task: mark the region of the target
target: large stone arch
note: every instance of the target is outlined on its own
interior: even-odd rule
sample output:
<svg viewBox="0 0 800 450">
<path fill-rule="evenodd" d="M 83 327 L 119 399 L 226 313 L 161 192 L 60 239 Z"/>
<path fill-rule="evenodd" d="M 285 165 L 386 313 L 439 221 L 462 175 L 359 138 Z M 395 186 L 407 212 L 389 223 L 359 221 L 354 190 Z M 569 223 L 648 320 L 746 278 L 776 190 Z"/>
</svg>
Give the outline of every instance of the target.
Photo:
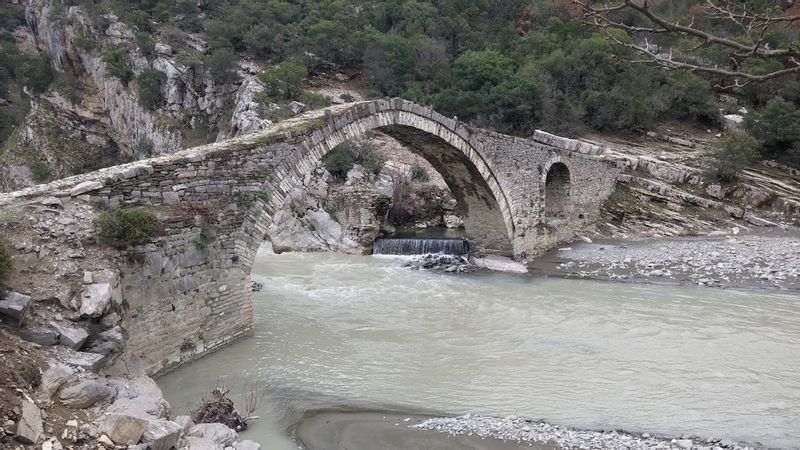
<svg viewBox="0 0 800 450">
<path fill-rule="evenodd" d="M 569 236 L 598 214 L 598 205 L 612 192 L 619 169 L 608 163 L 555 145 L 512 137 L 467 126 L 409 101 L 389 99 L 335 106 L 293 118 L 256 133 L 64 179 L 9 194 L 0 194 L 0 212 L 9 212 L 25 221 L 13 230 L 20 245 L 34 237 L 34 248 L 82 248 L 97 270 L 113 269 L 119 276 L 118 294 L 125 306 L 125 326 L 129 334 L 126 351 L 141 356 L 148 373 L 160 372 L 194 359 L 251 332 L 253 314 L 249 280 L 255 254 L 276 211 L 325 154 L 340 143 L 376 128 L 397 138 L 428 159 L 440 171 L 466 206 L 478 247 L 483 243 L 486 250 L 524 258 L 546 250 Z M 119 251 L 93 239 L 92 214 L 126 205 L 157 210 L 162 227 L 151 243 Z M 568 166 L 572 188 L 571 197 L 576 214 L 556 226 L 542 223 L 544 186 L 549 168 L 558 161 Z M 48 280 L 49 291 L 70 292 L 82 283 L 82 271 L 74 270 L 67 277 Z M 76 212 L 83 219 L 68 226 L 55 223 L 51 216 L 61 211 L 43 205 L 53 204 L 52 195 L 63 205 L 59 208 Z M 47 221 L 34 214 L 19 214 L 23 207 L 43 214 Z M 213 239 L 198 245 L 198 239 L 210 232 Z M 46 234 L 40 236 L 40 222 L 50 224 Z"/>
<path fill-rule="evenodd" d="M 469 139 L 471 132 L 454 120 L 445 117 L 432 110 L 401 99 L 390 99 L 356 104 L 333 117 L 327 117 L 303 130 L 304 138 L 295 143 L 298 159 L 293 164 L 279 190 L 284 193 L 291 192 L 305 174 L 314 169 L 328 152 L 345 141 L 360 137 L 372 130 L 378 130 L 393 137 L 430 162 L 443 177 L 457 200 L 465 221 L 467 236 L 478 253 L 513 255 L 514 222 L 510 203 L 497 178 L 491 165 Z M 275 196 L 270 209 L 254 205 L 243 222 L 236 247 L 245 263 L 251 265 L 256 252 L 266 236 L 266 231 L 272 220 L 272 212 L 280 208 L 285 200 L 285 196 Z"/>
</svg>

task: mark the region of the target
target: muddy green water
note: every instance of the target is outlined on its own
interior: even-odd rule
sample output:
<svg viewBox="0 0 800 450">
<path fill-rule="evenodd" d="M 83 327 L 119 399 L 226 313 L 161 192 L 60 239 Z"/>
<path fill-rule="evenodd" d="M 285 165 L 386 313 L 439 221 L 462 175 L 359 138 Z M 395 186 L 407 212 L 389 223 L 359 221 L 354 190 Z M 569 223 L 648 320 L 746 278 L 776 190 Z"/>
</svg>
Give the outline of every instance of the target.
<svg viewBox="0 0 800 450">
<path fill-rule="evenodd" d="M 235 401 L 243 385 L 255 385 L 265 398 L 256 414 L 263 416 L 245 435 L 271 449 L 296 448 L 281 430 L 308 410 L 332 407 L 370 408 L 449 413 L 515 414 L 581 428 L 613 428 L 670 435 L 688 434 L 748 441 L 786 449 L 800 446 L 800 300 L 796 295 L 582 281 L 497 273 L 457 275 L 408 270 L 399 258 L 332 254 L 263 254 L 259 254 L 252 277 L 264 283 L 264 290 L 255 294 L 255 335 L 159 379 L 159 383 L 176 412 L 183 413 L 218 381 L 230 387 Z"/>
</svg>

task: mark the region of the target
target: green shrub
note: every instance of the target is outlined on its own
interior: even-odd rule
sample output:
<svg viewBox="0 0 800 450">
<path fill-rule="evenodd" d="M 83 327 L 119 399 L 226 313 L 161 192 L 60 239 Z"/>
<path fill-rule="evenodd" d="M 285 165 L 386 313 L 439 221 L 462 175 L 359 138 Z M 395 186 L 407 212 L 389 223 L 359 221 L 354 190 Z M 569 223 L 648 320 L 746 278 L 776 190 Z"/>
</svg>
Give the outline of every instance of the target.
<svg viewBox="0 0 800 450">
<path fill-rule="evenodd" d="M 40 184 L 49 182 L 53 180 L 52 172 L 50 168 L 46 163 L 39 160 L 35 160 L 30 163 L 29 167 L 33 176 L 34 181 Z"/>
<path fill-rule="evenodd" d="M 731 132 L 722 137 L 716 144 L 715 149 L 715 154 L 718 160 L 715 169 L 717 178 L 722 181 L 732 181 L 742 169 L 757 162 L 761 159 L 761 154 L 759 150 L 759 145 L 755 138 L 745 133 L 737 132 Z"/>
<path fill-rule="evenodd" d="M 29 88 L 32 92 L 39 94 L 45 92 L 54 78 L 54 71 L 50 62 L 50 56 L 47 54 L 42 54 L 37 56 L 25 58 L 21 68 L 24 85 Z"/>
<path fill-rule="evenodd" d="M 74 104 L 81 102 L 81 86 L 79 81 L 73 74 L 66 72 L 59 72 L 57 75 L 51 86 L 51 88 Z"/>
<path fill-rule="evenodd" d="M 102 59 L 106 66 L 106 69 L 109 75 L 117 78 L 125 84 L 129 82 L 133 76 L 133 73 L 127 60 L 127 50 L 122 47 L 108 48 L 103 54 Z"/>
<path fill-rule="evenodd" d="M 431 179 L 428 173 L 422 166 L 418 164 L 414 164 L 411 169 L 410 174 L 410 178 L 412 181 L 423 182 L 427 182 Z"/>
<path fill-rule="evenodd" d="M 773 97 L 765 106 L 763 110 L 747 116 L 745 124 L 748 131 L 760 142 L 768 156 L 780 158 L 784 157 L 800 145 L 800 110 L 793 104 L 780 97 Z"/>
<path fill-rule="evenodd" d="M 327 171 L 337 178 L 342 179 L 346 178 L 348 171 L 353 168 L 354 164 L 353 158 L 348 150 L 340 146 L 337 146 L 326 155 L 324 159 L 324 165 Z"/>
<path fill-rule="evenodd" d="M 211 78 L 218 83 L 229 83 L 238 81 L 238 76 L 235 70 L 237 66 L 236 63 L 238 59 L 231 49 L 227 48 L 218 48 L 205 57 L 203 61 Z"/>
<path fill-rule="evenodd" d="M 0 294 L 2 294 L 4 287 L 4 283 L 8 276 L 11 270 L 11 260 L 10 247 L 5 239 L 0 239 Z"/>
<path fill-rule="evenodd" d="M 307 105 L 311 109 L 316 109 L 329 106 L 332 104 L 332 99 L 328 96 L 321 94 L 313 92 L 306 92 L 301 93 L 298 97 L 298 101 Z"/>
<path fill-rule="evenodd" d="M 151 57 L 155 55 L 155 42 L 152 38 L 149 33 L 140 32 L 135 35 L 135 42 L 137 46 L 144 56 Z"/>
<path fill-rule="evenodd" d="M 360 163 L 367 171 L 376 175 L 380 173 L 384 166 L 386 161 L 384 157 L 377 153 L 373 152 L 369 152 L 361 161 Z"/>
<path fill-rule="evenodd" d="M 197 249 L 202 250 L 206 249 L 210 243 L 214 241 L 215 237 L 211 231 L 207 228 L 203 228 L 200 233 L 198 237 L 194 242 Z"/>
<path fill-rule="evenodd" d="M 136 80 L 138 96 L 139 101 L 141 105 L 150 110 L 154 110 L 163 105 L 164 99 L 162 92 L 162 86 L 167 80 L 166 74 L 156 69 L 146 69 L 138 75 Z"/>
<path fill-rule="evenodd" d="M 129 208 L 121 208 L 110 212 L 104 212 L 98 215 L 94 222 L 98 235 L 115 247 L 123 249 L 128 247 L 147 244 L 156 233 L 158 228 L 158 220 L 153 213 L 141 209 Z"/>
<path fill-rule="evenodd" d="M 146 137 L 142 137 L 137 143 L 134 149 L 134 159 L 138 160 L 152 157 L 154 149 L 154 145 L 152 140 Z"/>
<path fill-rule="evenodd" d="M 274 99 L 281 99 L 287 101 L 294 100 L 302 91 L 302 83 L 308 74 L 308 71 L 305 66 L 291 61 L 286 61 L 273 68 L 264 70 L 259 76 L 259 80 L 265 85 L 268 95 Z"/>
</svg>

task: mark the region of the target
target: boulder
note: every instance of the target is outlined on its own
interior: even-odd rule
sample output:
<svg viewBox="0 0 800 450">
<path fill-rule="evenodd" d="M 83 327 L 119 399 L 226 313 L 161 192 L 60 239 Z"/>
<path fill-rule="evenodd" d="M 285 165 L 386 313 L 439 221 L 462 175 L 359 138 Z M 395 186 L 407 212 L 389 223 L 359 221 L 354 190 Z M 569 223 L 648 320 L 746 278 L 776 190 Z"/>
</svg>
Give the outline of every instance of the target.
<svg viewBox="0 0 800 450">
<path fill-rule="evenodd" d="M 224 447 L 232 445 L 237 441 L 238 435 L 235 431 L 222 424 L 216 423 L 205 423 L 201 424 L 197 424 L 189 430 L 188 435 L 198 437 L 209 439 L 219 446 Z"/>
<path fill-rule="evenodd" d="M 193 420 L 188 416 L 177 416 L 174 420 L 174 422 L 179 424 L 182 428 L 182 434 L 185 434 L 195 425 Z"/>
<path fill-rule="evenodd" d="M 103 187 L 103 183 L 98 181 L 85 181 L 73 187 L 70 191 L 70 196 L 74 197 L 79 195 L 99 189 Z"/>
<path fill-rule="evenodd" d="M 102 316 L 111 301 L 112 293 L 112 286 L 108 283 L 96 283 L 85 286 L 81 295 L 81 300 L 80 313 L 82 317 L 96 318 Z"/>
<path fill-rule="evenodd" d="M 56 197 L 52 196 L 50 196 L 41 201 L 41 205 L 57 208 L 62 206 L 62 201 Z"/>
<path fill-rule="evenodd" d="M 60 344 L 68 347 L 74 350 L 79 350 L 83 345 L 89 336 L 88 332 L 82 328 L 65 326 L 54 322 L 50 322 L 50 325 L 58 332 L 59 336 L 58 340 Z"/>
<path fill-rule="evenodd" d="M 48 369 L 43 372 L 39 389 L 44 398 L 48 400 L 61 388 L 61 386 L 72 379 L 75 372 L 72 368 L 64 364 L 58 363 L 53 363 Z"/>
<path fill-rule="evenodd" d="M 101 354 L 106 356 L 114 352 L 118 352 L 122 350 L 124 339 L 121 326 L 115 326 L 115 327 L 100 333 L 95 337 L 93 338 L 91 343 L 87 349 L 88 352 Z"/>
<path fill-rule="evenodd" d="M 0 314 L 10 319 L 18 325 L 21 325 L 27 313 L 31 300 L 30 296 L 15 292 L 9 292 L 0 302 Z"/>
<path fill-rule="evenodd" d="M 723 116 L 723 128 L 727 131 L 740 131 L 743 129 L 744 117 L 739 114 L 728 114 Z"/>
<path fill-rule="evenodd" d="M 104 329 L 109 329 L 114 327 L 120 322 L 121 318 L 116 312 L 111 312 L 113 313 L 108 314 L 101 319 L 101 324 Z"/>
<path fill-rule="evenodd" d="M 59 333 L 51 328 L 44 326 L 27 326 L 18 330 L 18 335 L 23 339 L 44 346 L 53 346 L 57 344 L 59 339 Z"/>
<path fill-rule="evenodd" d="M 140 418 L 128 415 L 111 413 L 105 416 L 100 428 L 100 431 L 106 435 L 115 443 L 119 445 L 133 445 L 139 442 L 148 425 L 148 421 Z"/>
<path fill-rule="evenodd" d="M 192 436 L 186 436 L 182 442 L 181 449 L 190 450 L 223 450 L 223 447 L 217 444 L 213 441 L 209 439 L 200 437 Z"/>
<path fill-rule="evenodd" d="M 295 114 L 299 114 L 300 112 L 304 111 L 307 106 L 306 104 L 297 101 L 293 101 L 289 103 L 289 107 L 291 111 Z"/>
<path fill-rule="evenodd" d="M 167 44 L 162 43 L 158 42 L 160 43 L 156 43 L 154 48 L 157 53 L 161 55 L 166 56 L 172 55 L 172 47 Z"/>
<path fill-rule="evenodd" d="M 88 408 L 100 402 L 111 400 L 117 392 L 105 383 L 93 380 L 85 380 L 71 386 L 66 387 L 60 392 L 59 396 L 60 402 L 67 406 L 78 409 Z"/>
<path fill-rule="evenodd" d="M 150 378 L 146 376 L 143 376 L 131 379 L 124 389 L 118 389 L 118 397 L 114 403 L 108 407 L 107 412 L 138 417 L 147 420 L 159 419 L 166 417 L 169 411 L 169 405 L 164 399 L 161 391 L 157 384 Z"/>
<path fill-rule="evenodd" d="M 750 224 L 760 227 L 777 227 L 778 224 L 759 217 L 750 215 L 746 219 Z"/>
<path fill-rule="evenodd" d="M 234 446 L 236 450 L 261 450 L 261 445 L 256 442 L 249 440 L 245 440 L 238 443 Z"/>
<path fill-rule="evenodd" d="M 150 450 L 170 450 L 177 442 L 183 429 L 181 425 L 175 422 L 166 420 L 151 420 L 148 425 L 142 437 L 142 443 L 150 443 Z"/>
<path fill-rule="evenodd" d="M 26 444 L 36 444 L 39 440 L 44 431 L 42 421 L 41 412 L 35 404 L 26 399 L 22 400 L 21 416 L 17 425 L 16 438 L 19 442 Z"/>
</svg>

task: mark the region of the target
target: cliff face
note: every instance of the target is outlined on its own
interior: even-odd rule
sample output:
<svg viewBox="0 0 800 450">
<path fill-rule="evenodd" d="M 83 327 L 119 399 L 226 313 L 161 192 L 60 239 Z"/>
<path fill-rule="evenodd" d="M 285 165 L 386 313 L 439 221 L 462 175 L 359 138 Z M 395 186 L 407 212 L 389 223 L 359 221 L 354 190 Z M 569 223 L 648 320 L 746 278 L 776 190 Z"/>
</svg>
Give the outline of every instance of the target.
<svg viewBox="0 0 800 450">
<path fill-rule="evenodd" d="M 268 126 L 270 122 L 256 117 L 253 95 L 261 89 L 255 77 L 258 67 L 238 67 L 232 77 L 224 82 L 217 81 L 202 64 L 180 63 L 171 45 L 155 40 L 152 49 L 145 51 L 137 44 L 135 32 L 111 15 L 104 15 L 102 21 L 93 20 L 77 7 L 63 8 L 48 0 L 31 0 L 26 6 L 27 36 L 37 51 L 49 54 L 56 72 L 56 81 L 46 94 L 31 97 L 32 108 L 16 137 L 6 144 L 0 183 L 3 190 L 14 190 L 33 184 L 157 154 L 173 152 L 179 149 Z M 146 70 L 157 70 L 165 75 L 159 87 L 161 100 L 156 108 L 146 108 L 139 100 L 135 78 Z M 110 49 L 121 50 L 133 78 L 126 82 L 114 75 L 101 56 Z M 66 164 L 78 160 L 82 164 Z"/>
</svg>

